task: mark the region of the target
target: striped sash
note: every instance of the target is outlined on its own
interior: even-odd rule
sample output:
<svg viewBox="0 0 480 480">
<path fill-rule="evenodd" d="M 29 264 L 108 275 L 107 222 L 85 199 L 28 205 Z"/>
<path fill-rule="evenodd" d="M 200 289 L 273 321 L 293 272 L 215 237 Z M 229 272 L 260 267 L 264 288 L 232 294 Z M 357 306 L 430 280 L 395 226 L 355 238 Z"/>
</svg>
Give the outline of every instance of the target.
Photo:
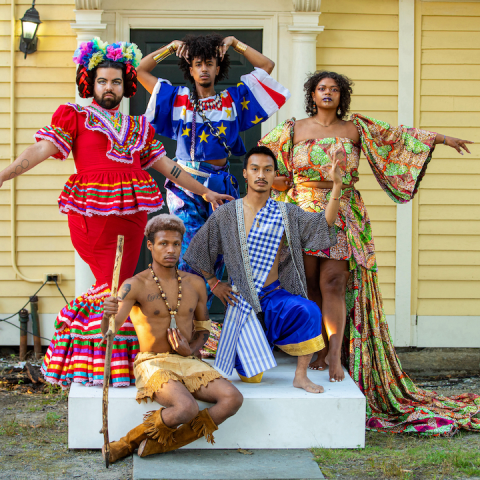
<svg viewBox="0 0 480 480">
<path fill-rule="evenodd" d="M 276 366 L 271 348 L 255 312 L 261 310 L 258 296 L 272 267 L 285 229 L 281 212 L 277 202 L 269 199 L 264 207 L 257 213 L 247 239 L 244 221 L 243 204 L 241 199 L 236 201 L 237 221 L 243 260 L 254 306 L 247 303 L 241 295 L 237 294 L 239 301 L 235 306 L 228 306 L 216 357 L 215 368 L 224 372 L 228 375 L 232 373 L 237 353 L 247 376 L 251 377 L 259 373 Z"/>
</svg>

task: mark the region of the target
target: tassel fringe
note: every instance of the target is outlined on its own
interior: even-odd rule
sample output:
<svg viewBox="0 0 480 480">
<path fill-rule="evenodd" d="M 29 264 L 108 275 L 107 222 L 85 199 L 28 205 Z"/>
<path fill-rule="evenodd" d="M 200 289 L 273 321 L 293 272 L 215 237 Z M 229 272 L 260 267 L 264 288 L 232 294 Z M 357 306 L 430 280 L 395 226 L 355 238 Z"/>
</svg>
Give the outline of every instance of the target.
<svg viewBox="0 0 480 480">
<path fill-rule="evenodd" d="M 140 403 L 144 400 L 147 404 L 149 398 L 152 402 L 154 394 L 162 388 L 162 386 L 170 380 L 178 381 L 184 384 L 190 393 L 195 392 L 203 386 L 207 386 L 212 381 L 218 378 L 223 378 L 221 374 L 216 371 L 207 371 L 197 374 L 189 376 L 181 376 L 167 370 L 159 370 L 153 374 L 147 382 L 144 388 L 138 390 L 136 398 L 137 402 Z"/>
<path fill-rule="evenodd" d="M 161 415 L 161 411 L 164 409 L 162 408 L 157 411 L 151 411 L 144 415 L 144 419 L 143 423 L 146 428 L 145 432 L 151 439 L 155 440 L 160 444 L 166 446 L 170 446 L 174 443 L 173 433 L 177 430 L 169 427 L 164 424 Z"/>
<path fill-rule="evenodd" d="M 210 416 L 207 409 L 205 409 L 198 414 L 191 422 L 191 426 L 193 431 L 198 435 L 198 439 L 203 435 L 208 442 L 213 445 L 215 443 L 213 434 L 218 428 Z"/>
<path fill-rule="evenodd" d="M 210 382 L 218 378 L 223 378 L 217 371 L 207 371 L 198 374 L 190 376 L 182 377 L 182 381 L 186 387 L 189 391 L 191 393 L 195 392 L 203 386 L 207 386 Z"/>
</svg>

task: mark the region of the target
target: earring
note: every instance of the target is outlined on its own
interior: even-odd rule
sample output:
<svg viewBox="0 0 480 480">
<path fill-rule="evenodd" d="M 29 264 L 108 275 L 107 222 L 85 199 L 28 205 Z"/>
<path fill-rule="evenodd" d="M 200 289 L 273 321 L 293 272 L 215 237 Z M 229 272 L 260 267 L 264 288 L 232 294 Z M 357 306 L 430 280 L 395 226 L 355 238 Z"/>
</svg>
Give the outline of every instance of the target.
<svg viewBox="0 0 480 480">
<path fill-rule="evenodd" d="M 318 110 L 317 111 L 317 107 L 316 103 L 313 103 L 313 105 L 312 109 L 314 114 L 316 114 Z"/>
<path fill-rule="evenodd" d="M 339 107 L 337 110 L 337 116 L 340 116 L 341 114 L 341 110 Z"/>
</svg>

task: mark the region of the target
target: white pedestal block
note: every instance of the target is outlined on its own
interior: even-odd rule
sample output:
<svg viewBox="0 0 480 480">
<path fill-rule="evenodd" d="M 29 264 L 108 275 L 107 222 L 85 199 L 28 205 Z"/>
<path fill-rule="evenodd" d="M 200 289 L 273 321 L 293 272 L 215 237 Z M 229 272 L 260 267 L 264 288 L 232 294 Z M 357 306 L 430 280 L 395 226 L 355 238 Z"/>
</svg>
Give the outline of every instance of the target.
<svg viewBox="0 0 480 480">
<path fill-rule="evenodd" d="M 276 355 L 278 367 L 265 372 L 261 384 L 247 384 L 240 381 L 236 373 L 229 378 L 244 396 L 244 402 L 239 412 L 221 425 L 215 435 L 215 443 L 212 447 L 203 438 L 183 448 L 201 449 L 205 448 L 228 449 L 233 448 L 258 449 L 305 448 L 317 447 L 332 448 L 363 448 L 365 444 L 365 398 L 348 374 L 343 382 L 333 383 L 328 382 L 328 372 L 309 371 L 309 378 L 325 387 L 324 394 L 312 394 L 293 387 L 296 358 Z M 86 387 L 75 383 L 70 390 L 68 416 L 68 444 L 71 449 L 99 449 L 103 444 L 103 435 L 99 433 L 102 423 L 102 387 Z M 146 412 L 159 408 L 156 403 L 138 404 L 135 400 L 136 388 L 109 388 L 109 429 L 110 441 L 117 440 L 142 421 Z M 199 401 L 200 410 L 210 405 Z"/>
</svg>

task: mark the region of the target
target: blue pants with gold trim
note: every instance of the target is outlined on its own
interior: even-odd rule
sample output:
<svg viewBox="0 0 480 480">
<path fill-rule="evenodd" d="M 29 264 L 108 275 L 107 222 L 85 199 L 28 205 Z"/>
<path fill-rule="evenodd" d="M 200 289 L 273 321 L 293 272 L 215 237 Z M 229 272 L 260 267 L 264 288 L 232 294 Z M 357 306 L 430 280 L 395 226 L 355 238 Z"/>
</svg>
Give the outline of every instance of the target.
<svg viewBox="0 0 480 480">
<path fill-rule="evenodd" d="M 198 272 L 195 271 L 183 261 L 183 256 L 192 239 L 197 232 L 206 222 L 212 212 L 212 207 L 202 197 L 184 189 L 167 179 L 165 183 L 165 187 L 167 191 L 167 203 L 170 213 L 180 217 L 184 224 L 186 229 L 182 242 L 181 254 L 178 269 L 184 271 L 198 275 Z M 181 164 L 210 175 L 209 179 L 203 176 L 191 174 L 193 178 L 213 191 L 230 195 L 236 199 L 239 198 L 238 188 L 238 184 L 235 178 L 229 172 L 229 163 L 222 167 L 218 167 L 205 162 L 178 162 Z M 214 266 L 214 272 L 218 279 L 222 279 L 225 267 L 224 264 L 223 256 L 219 256 Z M 208 298 L 207 307 L 210 308 L 213 300 L 213 294 L 210 290 L 208 283 L 206 283 Z"/>
<path fill-rule="evenodd" d="M 322 336 L 322 314 L 316 303 L 298 295 L 294 295 L 279 287 L 281 282 L 277 281 L 260 290 L 259 296 L 266 329 L 266 337 L 272 349 L 276 346 L 289 355 L 296 356 L 308 355 L 324 348 L 324 342 Z M 246 375 L 237 354 L 235 365 L 237 371 L 242 377 Z"/>
</svg>

